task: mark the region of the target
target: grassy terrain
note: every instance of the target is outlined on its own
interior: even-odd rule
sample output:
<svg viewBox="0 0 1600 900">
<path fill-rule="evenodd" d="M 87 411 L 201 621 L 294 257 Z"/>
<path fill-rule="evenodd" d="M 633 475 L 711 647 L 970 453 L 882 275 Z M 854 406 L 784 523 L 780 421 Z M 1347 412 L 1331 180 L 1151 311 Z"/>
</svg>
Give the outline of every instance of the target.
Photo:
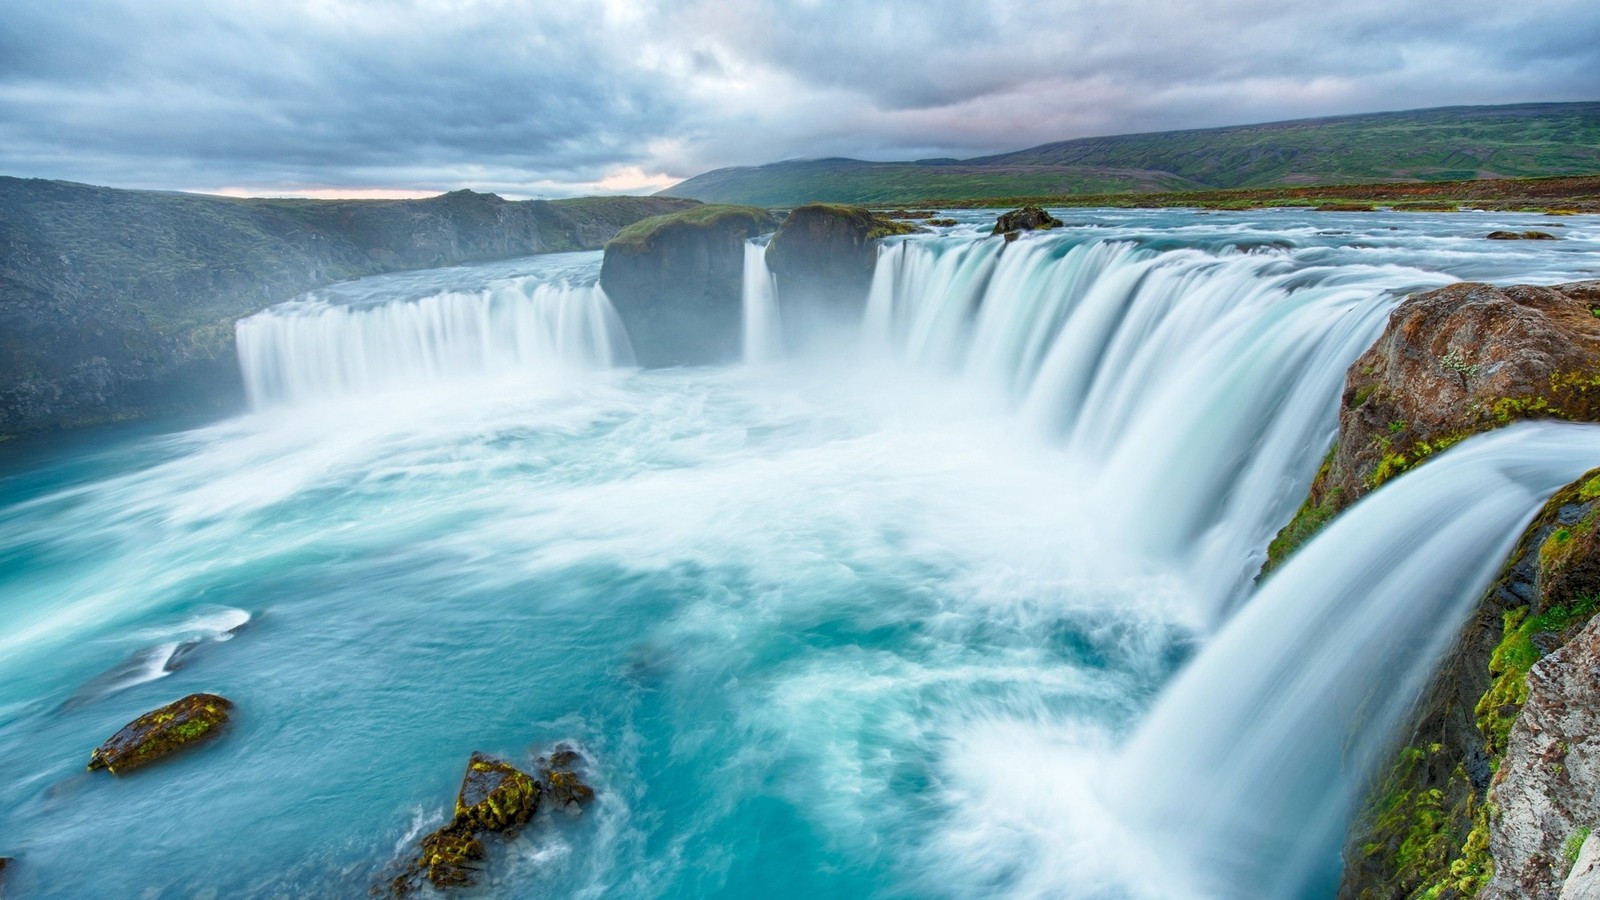
<svg viewBox="0 0 1600 900">
<path fill-rule="evenodd" d="M 1415 211 L 1452 211 L 1462 207 L 1482 209 L 1586 213 L 1600 213 L 1600 175 L 1523 179 L 1487 179 L 1467 181 L 1418 183 L 1382 183 L 1326 186 L 1144 193 L 997 196 L 979 199 L 929 198 L 910 204 L 954 208 L 1011 208 L 1030 204 L 1049 207 L 1114 208 L 1189 207 L 1244 210 L 1287 206 L 1314 207 L 1335 211 L 1357 211 L 1382 206 Z"/>
<path fill-rule="evenodd" d="M 847 159 L 804 160 L 717 170 L 687 180 L 661 193 L 715 202 L 778 206 L 824 201 L 883 205 L 1023 196 L 1074 196 L 1148 192 L 1390 182 L 1437 182 L 1600 173 L 1600 103 L 1559 103 L 1488 107 L 1459 107 L 1305 120 L 1223 128 L 1081 139 L 975 159 L 875 162 Z"/>
</svg>

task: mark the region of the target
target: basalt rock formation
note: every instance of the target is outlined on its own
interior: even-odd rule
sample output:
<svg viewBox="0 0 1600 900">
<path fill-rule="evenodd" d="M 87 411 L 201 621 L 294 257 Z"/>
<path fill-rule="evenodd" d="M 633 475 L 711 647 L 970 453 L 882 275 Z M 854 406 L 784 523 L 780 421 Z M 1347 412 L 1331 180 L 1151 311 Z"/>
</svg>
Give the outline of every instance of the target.
<svg viewBox="0 0 1600 900">
<path fill-rule="evenodd" d="M 121 729 L 92 753 L 88 765 L 89 770 L 106 769 L 117 776 L 216 737 L 229 719 L 233 706 L 231 700 L 212 694 L 193 694 L 141 716 Z"/>
<path fill-rule="evenodd" d="M 707 205 L 634 223 L 606 244 L 600 282 L 627 328 L 640 364 L 648 367 L 723 362 L 736 359 L 740 351 L 742 278 L 745 242 L 750 238 L 777 229 L 777 221 L 768 211 L 753 207 Z"/>
<path fill-rule="evenodd" d="M 827 204 L 813 204 L 794 208 L 768 246 L 765 258 L 775 280 L 787 334 L 803 341 L 814 332 L 818 323 L 832 320 L 853 321 L 858 319 L 871 285 L 877 261 L 877 241 L 884 237 L 918 232 L 918 226 L 879 215 L 865 208 Z"/>
<path fill-rule="evenodd" d="M 366 275 L 555 251 L 597 248 L 624 226 L 640 219 L 698 205 L 695 201 L 623 197 L 514 202 L 489 194 L 459 191 L 424 200 L 344 201 L 241 199 L 164 192 L 119 190 L 64 182 L 0 177 L 0 438 L 58 428 L 239 405 L 243 395 L 234 346 L 234 320 L 322 285 Z"/>
</svg>

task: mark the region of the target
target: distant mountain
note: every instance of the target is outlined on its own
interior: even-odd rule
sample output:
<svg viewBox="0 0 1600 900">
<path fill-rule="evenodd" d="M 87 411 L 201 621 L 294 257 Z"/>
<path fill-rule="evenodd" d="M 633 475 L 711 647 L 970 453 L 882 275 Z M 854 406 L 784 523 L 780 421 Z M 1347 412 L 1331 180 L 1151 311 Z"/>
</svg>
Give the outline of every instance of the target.
<svg viewBox="0 0 1600 900">
<path fill-rule="evenodd" d="M 1600 101 L 1441 108 L 1322 118 L 1219 128 L 1075 139 L 976 159 L 873 162 L 842 158 L 780 162 L 761 166 L 718 169 L 681 182 L 660 194 L 723 203 L 784 207 L 814 201 L 884 204 L 997 197 L 1090 194 L 1405 181 L 1439 181 L 1600 173 Z"/>
</svg>

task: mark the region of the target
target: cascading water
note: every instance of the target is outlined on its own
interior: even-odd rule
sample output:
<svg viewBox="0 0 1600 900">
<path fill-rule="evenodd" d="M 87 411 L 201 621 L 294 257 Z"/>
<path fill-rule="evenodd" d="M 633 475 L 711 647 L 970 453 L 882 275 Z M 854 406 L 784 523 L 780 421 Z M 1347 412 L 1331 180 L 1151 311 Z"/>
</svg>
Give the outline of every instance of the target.
<svg viewBox="0 0 1600 900">
<path fill-rule="evenodd" d="M 546 815 L 493 851 L 479 874 L 484 892 L 511 897 L 841 896 L 1111 898 L 1282 896 L 1326 868 L 1348 792 L 1491 563 L 1548 487 L 1584 465 L 1593 430 L 1525 427 L 1454 448 L 1378 492 L 1305 547 L 1228 621 L 1273 529 L 1289 516 L 1332 436 L 1341 377 L 1401 293 L 1458 278 L 1555 282 L 1590 276 L 1600 230 L 1574 216 L 1558 240 L 1491 246 L 1482 231 L 1539 227 L 1533 216 L 1075 211 L 1079 224 L 1005 245 L 967 224 L 885 246 L 854 357 L 836 343 L 774 365 L 631 370 L 625 336 L 594 283 L 600 254 L 576 254 L 365 279 L 241 322 L 238 342 L 253 401 L 271 410 L 172 435 L 111 430 L 36 459 L 13 451 L 0 486 L 0 853 L 19 857 L 6 886 L 22 896 L 359 896 L 385 884 L 422 834 L 446 822 L 467 754 L 479 749 L 526 762 L 561 739 L 580 743 L 599 797 L 578 819 Z M 207 747 L 114 785 L 82 771 L 87 751 L 139 713 L 200 689 L 228 694 L 240 709 L 231 731 Z M 750 361 L 771 361 L 782 343 L 758 247 L 750 247 L 744 324 Z"/>
<path fill-rule="evenodd" d="M 1338 875 L 1337 847 L 1353 801 L 1439 660 L 1494 577 L 1523 528 L 1550 495 L 1600 463 L 1600 427 L 1525 423 L 1473 439 L 1373 493 L 1341 516 L 1278 570 L 1169 688 L 1113 769 L 1106 791 L 1113 809 L 1165 859 L 1179 859 L 1195 896 L 1270 898 L 1329 895 Z"/>
<path fill-rule="evenodd" d="M 599 286 L 543 282 L 531 277 L 508 278 L 474 293 L 449 291 L 413 300 L 362 306 L 329 304 L 313 296 L 239 321 L 236 341 L 248 396 L 256 408 L 335 396 L 426 385 L 468 375 L 506 375 L 536 371 L 582 370 L 632 364 L 632 351 L 618 318 Z"/>
<path fill-rule="evenodd" d="M 743 346 L 744 359 L 747 363 L 760 364 L 773 362 L 781 356 L 783 350 L 780 313 L 774 280 L 765 262 L 765 245 L 753 239 L 745 243 L 742 290 Z"/>
<path fill-rule="evenodd" d="M 1131 241 L 1030 240 L 1008 245 L 996 240 L 945 239 L 903 242 L 884 248 L 867 306 L 865 331 L 868 344 L 921 365 L 957 370 L 975 383 L 995 386 L 1043 433 L 1062 442 L 1075 464 L 1099 472 L 1092 499 L 1104 519 L 1149 553 L 1185 557 L 1202 588 L 1203 616 L 1214 620 L 1234 601 L 1264 557 L 1265 543 L 1299 503 L 1336 428 L 1336 403 L 1346 367 L 1377 337 L 1388 311 L 1405 291 L 1443 285 L 1448 277 L 1398 266 L 1323 266 L 1302 264 L 1289 254 L 1146 249 Z"/>
</svg>

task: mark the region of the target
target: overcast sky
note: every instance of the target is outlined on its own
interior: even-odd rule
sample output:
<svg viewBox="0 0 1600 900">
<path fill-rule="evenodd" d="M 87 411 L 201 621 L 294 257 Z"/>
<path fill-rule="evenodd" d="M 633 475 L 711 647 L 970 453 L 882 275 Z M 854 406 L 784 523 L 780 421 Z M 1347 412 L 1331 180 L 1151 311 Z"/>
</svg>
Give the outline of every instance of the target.
<svg viewBox="0 0 1600 900">
<path fill-rule="evenodd" d="M 1066 0 L 1054 3 L 831 0 L 627 2 L 617 0 L 6 0 L 0 14 L 0 174 L 60 178 L 102 184 L 251 194 L 404 195 L 468 187 L 519 197 L 649 191 L 713 168 L 821 155 L 889 159 L 979 155 L 1075 137 L 1442 105 L 1600 99 L 1600 3 L 1595 0 L 1348 0 L 1307 4 L 1268 0 Z"/>
</svg>

